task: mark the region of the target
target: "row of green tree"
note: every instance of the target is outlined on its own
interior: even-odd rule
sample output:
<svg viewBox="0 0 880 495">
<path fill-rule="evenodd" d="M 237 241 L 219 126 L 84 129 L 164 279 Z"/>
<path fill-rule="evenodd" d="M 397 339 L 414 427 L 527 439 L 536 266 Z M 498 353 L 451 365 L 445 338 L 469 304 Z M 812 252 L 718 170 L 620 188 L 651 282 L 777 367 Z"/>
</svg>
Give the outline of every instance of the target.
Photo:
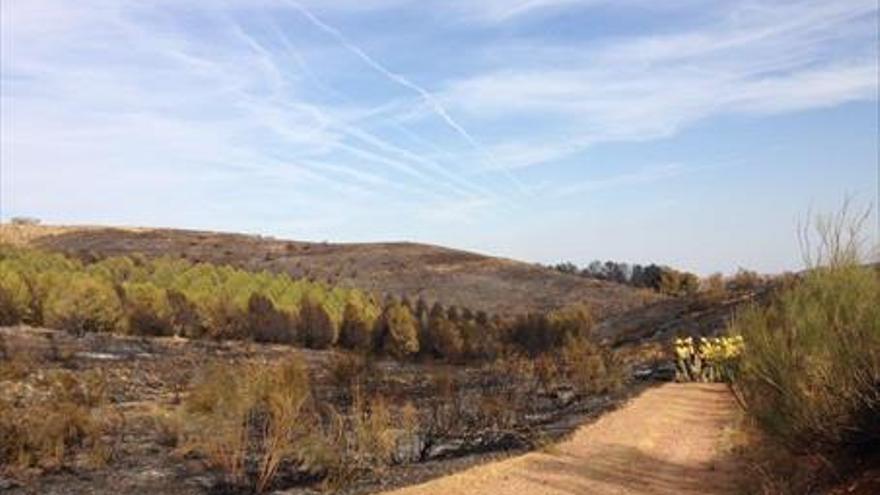
<svg viewBox="0 0 880 495">
<path fill-rule="evenodd" d="M 288 344 L 320 349 L 338 346 L 364 352 L 385 353 L 398 357 L 419 355 L 454 360 L 490 359 L 508 350 L 536 354 L 561 346 L 566 340 L 587 334 L 593 323 L 587 308 L 575 306 L 547 314 L 533 314 L 507 318 L 460 308 L 390 297 L 381 298 L 360 290 L 338 287 L 263 271 L 254 273 L 231 267 L 170 258 L 114 257 L 88 262 L 38 250 L 1 246 L 0 251 L 0 325 L 23 323 L 62 329 L 75 333 L 104 332 L 148 336 L 180 336 L 190 338 L 237 339 Z"/>
</svg>

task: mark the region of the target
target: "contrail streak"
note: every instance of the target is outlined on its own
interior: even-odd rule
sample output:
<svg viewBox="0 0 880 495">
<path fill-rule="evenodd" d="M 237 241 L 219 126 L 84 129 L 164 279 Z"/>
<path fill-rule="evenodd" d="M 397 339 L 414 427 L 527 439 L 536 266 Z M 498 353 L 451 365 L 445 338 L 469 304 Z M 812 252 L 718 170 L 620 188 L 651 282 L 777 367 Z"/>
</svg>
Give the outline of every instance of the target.
<svg viewBox="0 0 880 495">
<path fill-rule="evenodd" d="M 345 134 L 383 150 L 400 156 L 404 156 L 408 161 L 412 161 L 426 166 L 450 181 L 456 186 L 483 195 L 495 198 L 497 195 L 490 191 L 449 171 L 434 161 L 421 156 L 413 152 L 384 141 L 360 128 L 348 125 L 342 125 L 341 129 Z M 278 27 L 276 23 L 270 23 L 275 35 L 279 38 L 287 53 L 293 57 L 299 67 L 305 74 L 318 88 L 335 97 L 349 103 L 354 103 L 353 99 L 346 94 L 336 90 L 325 83 L 308 65 L 305 60 L 293 46 L 285 34 Z M 390 123 L 392 127 L 410 136 L 415 135 L 396 121 L 391 119 Z M 419 138 L 423 142 L 444 153 L 449 154 L 447 151 L 441 150 L 431 143 Z"/>
<path fill-rule="evenodd" d="M 452 118 L 440 102 L 428 91 L 401 75 L 390 71 L 346 38 L 341 31 L 325 23 L 304 6 L 294 0 L 288 0 L 288 3 L 301 13 L 312 24 L 333 37 L 343 46 L 358 57 L 369 66 L 394 82 L 417 93 L 433 112 L 437 115 L 472 147 L 487 157 L 490 161 L 495 162 L 494 158 L 484 149 L 476 139 Z M 516 185 L 520 192 L 527 193 L 522 183 L 515 178 L 508 170 L 502 169 L 506 176 Z"/>
<path fill-rule="evenodd" d="M 363 159 L 390 166 L 403 173 L 415 178 L 424 183 L 436 183 L 436 180 L 408 162 L 415 162 L 422 164 L 434 165 L 433 170 L 441 174 L 451 183 L 443 183 L 455 193 L 462 196 L 472 195 L 474 190 L 480 192 L 478 187 L 467 183 L 440 167 L 413 153 L 398 148 L 352 125 L 336 122 L 318 108 L 308 104 L 289 103 L 283 100 L 277 102 L 278 106 L 293 108 L 299 111 L 306 110 L 325 125 L 339 130 L 347 136 L 352 137 L 384 152 L 393 152 L 397 155 L 405 157 L 406 161 L 390 158 L 347 143 L 330 143 L 331 146 Z M 230 25 L 235 35 L 260 56 L 261 62 L 269 73 L 277 77 L 273 77 L 276 89 L 285 85 L 287 76 L 278 68 L 271 52 L 246 32 L 234 21 L 230 20 Z M 333 88 L 326 87 L 308 67 L 303 59 L 293 49 L 282 34 L 282 42 L 308 76 L 323 89 L 338 94 Z M 271 127 L 276 132 L 284 136 L 292 137 L 283 124 L 275 123 Z M 410 186 L 422 195 L 427 194 L 423 188 Z"/>
</svg>

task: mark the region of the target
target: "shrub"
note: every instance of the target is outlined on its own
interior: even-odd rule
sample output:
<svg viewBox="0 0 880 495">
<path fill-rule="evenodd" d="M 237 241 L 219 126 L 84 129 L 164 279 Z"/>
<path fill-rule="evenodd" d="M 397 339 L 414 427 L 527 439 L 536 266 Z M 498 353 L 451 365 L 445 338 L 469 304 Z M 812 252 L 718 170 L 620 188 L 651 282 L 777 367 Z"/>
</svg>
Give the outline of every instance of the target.
<svg viewBox="0 0 880 495">
<path fill-rule="evenodd" d="M 26 377 L 39 367 L 39 361 L 35 353 L 7 343 L 6 335 L 0 332 L 0 381 L 9 380 L 20 380 Z"/>
<path fill-rule="evenodd" d="M 314 435 L 315 418 L 307 371 L 303 362 L 296 357 L 282 365 L 250 364 L 233 367 L 226 365 L 215 365 L 204 370 L 184 405 L 186 417 L 184 439 L 187 448 L 204 454 L 209 464 L 223 470 L 230 484 L 263 492 L 271 487 L 280 466 L 285 463 L 299 464 L 310 462 L 314 445 L 320 441 Z"/>
<path fill-rule="evenodd" d="M 107 332 L 118 331 L 124 328 L 123 309 L 117 294 L 109 283 L 89 275 L 78 274 L 70 277 L 68 284 L 54 286 L 48 297 L 45 307 L 47 325 L 69 331 L 78 335 L 88 332 Z"/>
<path fill-rule="evenodd" d="M 109 448 L 101 439 L 106 425 L 95 411 L 104 403 L 105 387 L 102 376 L 91 372 L 81 379 L 69 372 L 51 372 L 38 385 L 41 395 L 24 403 L 17 403 L 10 398 L 0 397 L 0 465 L 18 468 L 38 466 L 45 468 L 57 468 L 69 463 L 71 451 L 87 449 L 94 464 L 105 463 L 109 456 Z"/>
<path fill-rule="evenodd" d="M 764 428 L 798 451 L 829 452 L 845 447 L 880 443 L 880 339 L 880 279 L 872 269 L 856 266 L 843 266 L 817 270 L 807 275 L 800 284 L 784 293 L 768 308 L 752 308 L 738 315 L 729 331 L 743 334 L 747 344 L 736 386 L 748 409 Z"/>
<path fill-rule="evenodd" d="M 552 357 L 548 354 L 544 354 L 534 359 L 532 369 L 532 373 L 536 379 L 538 384 L 545 389 L 549 389 L 555 386 L 559 376 L 559 367 L 557 363 L 558 358 L 554 356 Z"/>
<path fill-rule="evenodd" d="M 347 353 L 334 354 L 329 364 L 329 374 L 331 381 L 335 388 L 345 391 L 350 391 L 354 388 L 363 384 L 371 364 L 364 356 Z"/>
<path fill-rule="evenodd" d="M 584 338 L 590 336 L 595 321 L 589 308 L 582 304 L 574 304 L 553 312 L 550 316 L 550 322 L 552 326 L 552 331 L 557 335 L 556 339 L 563 341 L 573 338 Z"/>
<path fill-rule="evenodd" d="M 865 217 L 852 218 L 845 209 L 839 216 L 820 218 L 816 225 L 820 240 L 817 249 L 805 255 L 815 263 L 797 284 L 784 290 L 766 307 L 753 307 L 739 314 L 730 327 L 729 332 L 743 335 L 747 344 L 734 387 L 748 411 L 763 429 L 795 451 L 828 456 L 878 448 L 880 444 L 880 306 L 880 272 L 860 264 L 858 234 Z"/>
<path fill-rule="evenodd" d="M 587 394 L 603 393 L 615 390 L 621 386 L 623 379 L 623 370 L 611 350 L 602 347 L 586 338 L 570 339 L 563 350 L 562 360 L 565 365 L 567 376 L 574 386 L 580 393 Z"/>
<path fill-rule="evenodd" d="M 395 445 L 396 435 L 392 428 L 391 415 L 386 402 L 381 396 L 377 396 L 368 401 L 359 393 L 355 393 L 352 409 L 352 418 L 353 445 L 349 444 L 349 452 L 346 457 L 348 461 L 356 463 L 365 468 L 375 471 L 380 471 L 387 467 L 391 460 Z"/>
<path fill-rule="evenodd" d="M 701 281 L 700 288 L 704 295 L 711 300 L 719 300 L 724 298 L 726 294 L 726 286 L 722 273 L 715 273 L 705 278 Z"/>
<path fill-rule="evenodd" d="M 165 291 L 150 283 L 126 283 L 124 287 L 124 305 L 128 320 L 128 330 L 134 335 L 161 336 L 173 335 L 174 331 L 171 319 L 171 309 L 166 296 Z"/>
<path fill-rule="evenodd" d="M 407 307 L 395 302 L 386 311 L 384 318 L 384 322 L 386 329 L 384 347 L 391 355 L 399 358 L 408 356 L 417 353 L 419 350 L 418 329 L 417 322 Z"/>
<path fill-rule="evenodd" d="M 763 282 L 762 277 L 756 272 L 740 268 L 732 278 L 729 284 L 732 290 L 743 291 L 752 291 L 760 287 Z"/>
</svg>

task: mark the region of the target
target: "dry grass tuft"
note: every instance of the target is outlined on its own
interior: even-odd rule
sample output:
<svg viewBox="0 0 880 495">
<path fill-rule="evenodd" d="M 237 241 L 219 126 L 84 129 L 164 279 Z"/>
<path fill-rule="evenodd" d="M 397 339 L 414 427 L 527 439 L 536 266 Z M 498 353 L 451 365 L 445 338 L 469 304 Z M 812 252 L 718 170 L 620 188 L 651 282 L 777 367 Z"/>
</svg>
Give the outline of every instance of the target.
<svg viewBox="0 0 880 495">
<path fill-rule="evenodd" d="M 89 465 L 104 465 L 112 457 L 112 448 L 103 439 L 112 423 L 100 412 L 105 403 L 105 381 L 100 373 L 90 372 L 79 378 L 70 372 L 54 370 L 35 383 L 36 392 L 32 397 L 20 398 L 0 397 L 0 463 L 12 472 L 32 467 L 47 469 L 61 468 L 71 462 L 75 452 L 85 452 Z"/>
<path fill-rule="evenodd" d="M 282 365 L 246 364 L 238 367 L 214 365 L 205 370 L 184 405 L 187 426 L 184 432 L 184 450 L 199 452 L 205 456 L 209 464 L 223 471 L 229 484 L 262 492 L 271 487 L 282 463 L 310 464 L 315 444 L 319 442 L 314 433 L 316 420 L 307 371 L 303 362 L 297 358 L 292 358 Z"/>
</svg>

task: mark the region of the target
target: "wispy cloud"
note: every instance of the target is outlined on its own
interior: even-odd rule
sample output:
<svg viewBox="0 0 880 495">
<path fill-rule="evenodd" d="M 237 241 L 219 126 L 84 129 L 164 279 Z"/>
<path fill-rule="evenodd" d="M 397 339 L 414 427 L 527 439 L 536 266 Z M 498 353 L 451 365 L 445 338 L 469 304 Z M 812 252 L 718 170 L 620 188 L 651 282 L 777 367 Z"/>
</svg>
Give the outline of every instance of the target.
<svg viewBox="0 0 880 495">
<path fill-rule="evenodd" d="M 439 97 L 452 108 L 485 125 L 515 119 L 537 123 L 524 141 L 518 135 L 513 142 L 501 136 L 487 143 L 506 166 L 521 167 L 557 160 L 601 141 L 640 141 L 671 136 L 698 121 L 711 116 L 736 113 L 765 114 L 825 107 L 851 101 L 876 99 L 877 89 L 877 53 L 874 41 L 876 6 L 872 1 L 838 2 L 755 3 L 732 7 L 719 21 L 690 31 L 593 41 L 582 47 L 530 42 L 528 49 L 515 44 L 495 48 L 505 60 L 516 60 L 488 72 L 452 81 Z M 510 153 L 520 147 L 526 152 Z"/>
<path fill-rule="evenodd" d="M 818 137 L 831 134 L 802 111 L 827 108 L 846 113 L 846 126 L 877 98 L 876 0 L 769 0 L 660 2 L 649 0 L 375 0 L 229 0 L 210 2 L 111 0 L 30 0 L 0 2 L 0 175 L 0 213 L 212 227 L 258 226 L 305 229 L 288 235 L 338 237 L 326 233 L 339 228 L 350 238 L 391 236 L 441 240 L 439 232 L 471 238 L 520 229 L 523 245 L 534 241 L 533 229 L 551 229 L 546 218 L 598 190 L 652 186 L 693 173 L 693 165 L 715 159 L 689 144 L 685 131 L 702 125 L 716 142 L 726 142 L 713 128 L 745 129 L 746 125 L 801 121 Z M 779 163 L 798 159 L 791 150 Z M 640 162 L 665 164 L 638 169 Z"/>
<path fill-rule="evenodd" d="M 457 9 L 464 15 L 467 20 L 483 23 L 501 23 L 508 22 L 522 16 L 550 9 L 554 9 L 574 5 L 589 5 L 606 2 L 609 0 L 493 0 L 471 1 L 464 0 L 451 3 L 453 8 Z"/>
<path fill-rule="evenodd" d="M 302 5 L 291 0 L 290 4 L 304 15 L 312 24 L 333 37 L 347 49 L 356 55 L 369 66 L 394 82 L 417 93 L 434 112 L 439 117 L 469 143 L 476 147 L 476 141 L 460 124 L 453 119 L 442 105 L 428 91 L 401 75 L 389 70 L 366 53 L 356 45 L 348 40 L 340 31 L 322 21 Z"/>
<path fill-rule="evenodd" d="M 387 68 L 365 52 L 358 46 L 350 41 L 337 29 L 322 21 L 303 5 L 292 0 L 287 1 L 300 12 L 314 25 L 334 38 L 343 46 L 358 57 L 369 66 L 395 83 L 416 93 L 421 97 L 427 107 L 464 140 L 483 157 L 491 163 L 493 159 L 491 154 L 487 153 L 477 139 L 452 117 L 442 103 L 423 87 L 413 82 L 408 78 L 392 71 Z M 510 173 L 506 173 L 507 178 L 517 186 L 520 191 L 525 190 L 521 183 Z"/>
</svg>

